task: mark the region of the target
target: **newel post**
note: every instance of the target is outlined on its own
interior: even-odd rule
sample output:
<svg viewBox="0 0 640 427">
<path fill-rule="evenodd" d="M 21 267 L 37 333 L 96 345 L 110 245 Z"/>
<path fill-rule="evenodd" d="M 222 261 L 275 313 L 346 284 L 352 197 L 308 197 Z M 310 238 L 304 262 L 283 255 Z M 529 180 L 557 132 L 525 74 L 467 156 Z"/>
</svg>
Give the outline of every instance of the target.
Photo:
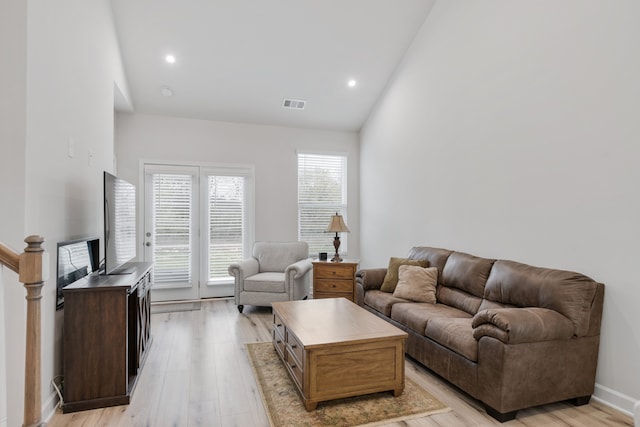
<svg viewBox="0 0 640 427">
<path fill-rule="evenodd" d="M 43 256 L 44 250 L 42 246 L 45 238 L 31 235 L 24 240 L 28 245 L 20 256 L 19 265 L 19 281 L 23 283 L 27 293 L 26 297 L 27 303 L 26 342 L 25 364 L 24 427 L 41 426 L 41 312 L 41 289 L 43 285 Z"/>
</svg>

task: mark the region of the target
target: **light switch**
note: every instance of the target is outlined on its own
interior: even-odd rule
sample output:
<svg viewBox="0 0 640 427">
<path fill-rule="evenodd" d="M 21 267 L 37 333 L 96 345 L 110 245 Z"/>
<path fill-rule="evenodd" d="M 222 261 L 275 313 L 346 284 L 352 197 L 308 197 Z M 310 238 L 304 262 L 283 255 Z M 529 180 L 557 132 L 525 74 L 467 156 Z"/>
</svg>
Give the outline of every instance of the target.
<svg viewBox="0 0 640 427">
<path fill-rule="evenodd" d="M 68 144 L 68 156 L 69 158 L 73 158 L 75 155 L 75 142 L 73 138 L 71 137 L 69 137 Z"/>
</svg>

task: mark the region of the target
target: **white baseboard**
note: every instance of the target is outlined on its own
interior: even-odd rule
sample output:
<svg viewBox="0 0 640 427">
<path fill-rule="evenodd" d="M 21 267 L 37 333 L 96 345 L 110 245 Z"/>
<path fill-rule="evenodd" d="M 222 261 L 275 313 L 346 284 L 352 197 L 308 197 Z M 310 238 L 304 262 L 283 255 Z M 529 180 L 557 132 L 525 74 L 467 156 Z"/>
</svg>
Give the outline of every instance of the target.
<svg viewBox="0 0 640 427">
<path fill-rule="evenodd" d="M 635 412 L 636 414 L 636 426 L 640 426 L 640 415 L 637 411 L 640 409 L 639 400 L 638 402 L 634 399 L 628 396 L 604 386 L 596 383 L 594 393 L 592 397 L 596 400 L 621 412 L 633 418 L 634 416 L 634 404 L 636 408 Z"/>
<path fill-rule="evenodd" d="M 592 398 L 597 401 L 613 408 L 633 418 L 635 427 L 640 427 L 640 401 L 636 401 L 630 397 L 602 385 L 596 383 L 594 394 Z M 54 391 L 42 407 L 43 420 L 46 424 L 50 421 L 58 408 L 59 402 L 58 396 Z M 0 427 L 7 427 L 7 418 L 0 419 Z"/>
<path fill-rule="evenodd" d="M 50 396 L 46 401 L 42 409 L 42 420 L 45 424 L 51 421 L 57 409 L 60 402 L 57 393 L 53 392 Z"/>
<path fill-rule="evenodd" d="M 0 427 L 7 427 L 8 425 L 8 421 L 6 417 L 5 417 L 1 419 L 0 420 Z"/>
</svg>

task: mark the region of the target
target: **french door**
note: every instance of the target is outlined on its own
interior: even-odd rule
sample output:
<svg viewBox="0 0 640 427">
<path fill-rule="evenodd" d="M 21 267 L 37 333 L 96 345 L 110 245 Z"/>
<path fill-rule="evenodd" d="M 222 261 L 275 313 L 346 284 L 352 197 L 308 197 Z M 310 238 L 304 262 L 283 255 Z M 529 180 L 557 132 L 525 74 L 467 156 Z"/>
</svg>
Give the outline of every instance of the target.
<svg viewBox="0 0 640 427">
<path fill-rule="evenodd" d="M 249 167 L 213 167 L 152 164 L 144 164 L 144 260 L 154 262 L 151 293 L 153 302 L 227 296 L 233 296 L 233 279 L 227 272 L 228 266 L 249 256 L 253 233 L 253 169 Z"/>
</svg>

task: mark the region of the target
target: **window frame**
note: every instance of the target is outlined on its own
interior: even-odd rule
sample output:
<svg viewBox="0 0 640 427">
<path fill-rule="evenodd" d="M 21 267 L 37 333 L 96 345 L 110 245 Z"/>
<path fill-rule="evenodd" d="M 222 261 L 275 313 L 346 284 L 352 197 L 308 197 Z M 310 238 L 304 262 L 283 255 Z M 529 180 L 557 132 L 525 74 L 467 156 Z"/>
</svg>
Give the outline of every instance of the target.
<svg viewBox="0 0 640 427">
<path fill-rule="evenodd" d="M 201 196 L 201 200 L 208 200 L 208 176 L 219 176 L 244 177 L 244 213 L 243 254 L 242 259 L 246 259 L 250 257 L 254 240 L 254 216 L 255 208 L 254 187 L 255 183 L 254 174 L 254 168 L 251 166 L 227 165 L 211 165 L 201 168 L 200 175 L 201 184 L 200 188 Z M 205 231 L 200 233 L 201 237 L 201 251 L 203 259 L 201 263 L 201 280 L 208 286 L 214 286 L 234 283 L 233 277 L 210 280 L 209 273 L 209 260 L 208 203 L 200 207 L 201 223 L 200 228 Z"/>
<path fill-rule="evenodd" d="M 297 219 L 297 229 L 298 240 L 304 240 L 302 234 L 302 223 L 301 218 L 302 212 L 302 208 L 306 206 L 313 206 L 313 204 L 305 203 L 301 203 L 300 198 L 300 187 L 301 179 L 300 174 L 301 168 L 300 161 L 302 156 L 336 157 L 340 158 L 341 166 L 340 165 L 341 173 L 340 181 L 341 189 L 341 203 L 329 203 L 325 205 L 327 207 L 332 206 L 331 212 L 336 211 L 343 216 L 344 221 L 348 224 L 348 162 L 349 152 L 316 150 L 297 150 L 296 155 L 297 169 L 297 206 L 298 210 Z M 326 243 L 322 243 L 322 250 L 316 247 L 315 243 L 320 240 L 325 241 L 324 238 L 313 239 L 309 244 L 309 248 L 310 256 L 317 256 L 317 252 L 334 252 L 333 245 L 334 233 L 324 233 L 326 236 Z M 346 256 L 348 252 L 348 233 L 340 233 L 341 246 L 339 251 L 341 255 Z M 326 226 L 329 225 L 331 218 L 327 215 L 326 222 Z"/>
</svg>

